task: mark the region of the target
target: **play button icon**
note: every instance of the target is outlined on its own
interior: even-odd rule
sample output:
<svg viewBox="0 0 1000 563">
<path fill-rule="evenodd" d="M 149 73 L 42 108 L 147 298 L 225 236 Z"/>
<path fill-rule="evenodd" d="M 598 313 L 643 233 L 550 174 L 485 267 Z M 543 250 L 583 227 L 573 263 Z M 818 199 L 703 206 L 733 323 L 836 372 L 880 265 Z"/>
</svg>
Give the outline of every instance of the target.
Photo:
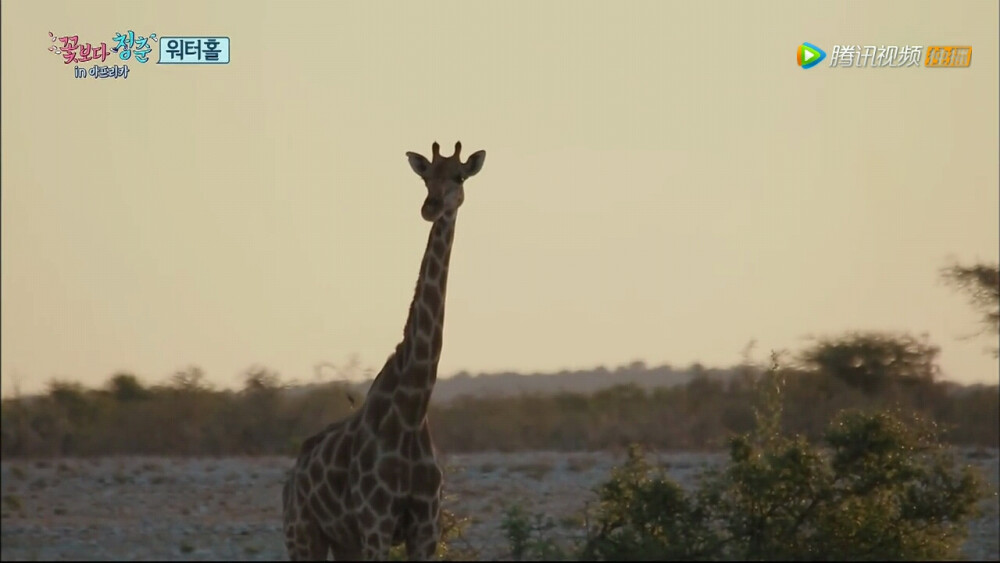
<svg viewBox="0 0 1000 563">
<path fill-rule="evenodd" d="M 801 68 L 806 69 L 813 67 L 824 59 L 826 54 L 822 49 L 810 43 L 804 42 L 797 48 L 797 63 Z"/>
</svg>

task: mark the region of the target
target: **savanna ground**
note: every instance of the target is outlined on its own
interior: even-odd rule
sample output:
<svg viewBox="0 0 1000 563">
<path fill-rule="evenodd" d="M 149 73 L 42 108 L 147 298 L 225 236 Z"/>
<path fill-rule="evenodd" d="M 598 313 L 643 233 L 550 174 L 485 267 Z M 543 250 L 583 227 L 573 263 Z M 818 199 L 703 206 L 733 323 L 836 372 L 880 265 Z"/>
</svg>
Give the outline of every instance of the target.
<svg viewBox="0 0 1000 563">
<path fill-rule="evenodd" d="M 286 470 L 293 464 L 287 457 L 168 458 L 164 457 L 100 457 L 34 460 L 22 459 L 2 462 L 2 560 L 143 560 L 166 559 L 193 560 L 286 560 L 280 528 L 281 517 L 280 492 Z M 592 488 L 607 478 L 612 467 L 621 464 L 626 454 L 605 452 L 572 453 L 536 452 L 528 453 L 485 453 L 446 455 L 441 459 L 446 469 L 446 509 L 468 520 L 464 533 L 452 546 L 479 559 L 510 559 L 510 551 L 501 526 L 506 508 L 518 504 L 529 514 L 543 513 L 553 520 L 552 538 L 568 538 L 582 534 L 584 505 L 594 498 Z M 995 493 L 982 503 L 983 515 L 972 523 L 962 555 L 973 560 L 1000 560 L 1000 511 Z M 679 483 L 690 486 L 702 469 L 725 460 L 721 453 L 657 453 L 653 457 Z M 995 491 L 998 484 L 998 451 L 994 449 L 957 449 L 957 461 L 978 466 Z"/>
</svg>

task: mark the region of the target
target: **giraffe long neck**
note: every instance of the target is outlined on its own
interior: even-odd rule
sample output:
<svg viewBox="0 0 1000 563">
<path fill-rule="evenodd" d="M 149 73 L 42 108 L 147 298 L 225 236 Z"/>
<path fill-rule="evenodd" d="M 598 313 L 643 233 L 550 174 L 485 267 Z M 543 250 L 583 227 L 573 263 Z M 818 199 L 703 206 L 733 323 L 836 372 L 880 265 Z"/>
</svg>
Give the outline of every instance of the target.
<svg viewBox="0 0 1000 563">
<path fill-rule="evenodd" d="M 442 344 L 446 289 L 449 265 L 457 216 L 455 210 L 446 213 L 433 224 L 423 258 L 414 296 L 404 330 L 403 350 L 405 359 L 404 367 L 417 366 L 429 366 L 435 376 Z M 432 378 L 427 384 L 432 386 L 434 382 Z"/>
<path fill-rule="evenodd" d="M 456 212 L 450 211 L 434 222 L 429 236 L 413 298 L 404 330 L 404 338 L 372 385 L 369 395 L 390 395 L 399 416 L 407 427 L 417 427 L 424 419 L 432 390 L 436 380 L 438 362 L 442 348 L 446 287 L 456 219 Z"/>
</svg>

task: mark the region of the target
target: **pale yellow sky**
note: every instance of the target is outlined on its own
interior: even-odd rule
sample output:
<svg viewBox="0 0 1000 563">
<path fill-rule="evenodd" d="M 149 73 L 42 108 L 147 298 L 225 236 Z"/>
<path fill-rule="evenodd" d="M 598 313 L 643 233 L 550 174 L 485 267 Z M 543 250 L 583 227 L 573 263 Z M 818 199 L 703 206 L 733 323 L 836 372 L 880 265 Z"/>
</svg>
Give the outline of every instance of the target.
<svg viewBox="0 0 1000 563">
<path fill-rule="evenodd" d="M 24 392 L 38 391 L 53 376 L 97 384 L 123 368 L 154 382 L 187 365 L 201 365 L 216 385 L 235 385 L 250 364 L 266 364 L 287 376 L 310 380 L 314 363 L 359 354 L 363 363 L 378 368 L 400 338 L 429 226 L 418 214 L 425 190 L 406 164 L 405 151 L 429 152 L 432 140 L 488 151 L 484 171 L 467 185 L 453 252 L 441 372 L 580 368 L 629 362 L 731 365 L 752 337 L 761 349 L 800 349 L 805 335 L 869 329 L 926 332 L 941 348 L 945 377 L 962 382 L 998 382 L 998 364 L 983 351 L 989 339 L 959 340 L 978 328 L 976 313 L 936 273 L 948 260 L 998 259 L 998 5 L 996 1 L 874 2 L 278 2 L 10 1 L 2 4 L 2 391 L 7 394 L 16 375 Z M 160 66 L 131 62 L 127 80 L 78 79 L 48 48 L 48 32 L 98 43 L 127 28 L 143 35 L 229 35 L 233 61 L 227 66 Z M 795 47 L 806 40 L 831 53 L 833 44 L 973 45 L 970 69 L 796 67 Z"/>
</svg>

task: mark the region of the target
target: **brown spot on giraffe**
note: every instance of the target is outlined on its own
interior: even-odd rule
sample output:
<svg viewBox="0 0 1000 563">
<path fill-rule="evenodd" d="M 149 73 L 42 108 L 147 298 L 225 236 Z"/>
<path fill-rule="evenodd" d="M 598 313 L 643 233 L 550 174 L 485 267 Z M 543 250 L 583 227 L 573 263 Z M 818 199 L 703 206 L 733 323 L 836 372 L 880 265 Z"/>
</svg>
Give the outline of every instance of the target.
<svg viewBox="0 0 1000 563">
<path fill-rule="evenodd" d="M 391 505 L 392 498 L 385 488 L 377 488 L 372 494 L 370 498 L 370 503 L 372 507 L 383 509 Z"/>
<path fill-rule="evenodd" d="M 407 392 L 406 390 L 400 390 L 395 393 L 395 400 L 398 411 L 396 414 L 402 426 L 412 428 L 416 426 L 419 421 L 410 416 L 409 413 L 417 412 L 420 405 L 420 396 L 416 394 Z M 409 433 L 405 433 L 400 437 L 404 441 L 408 439 L 414 440 L 417 438 Z M 419 376 L 420 370 L 414 369 L 414 375 Z"/>
<path fill-rule="evenodd" d="M 436 361 L 439 357 L 442 349 L 443 343 L 442 335 L 440 332 L 434 335 L 431 347 L 432 358 Z"/>
<path fill-rule="evenodd" d="M 413 375 L 413 384 L 417 389 L 425 388 L 431 385 L 430 379 L 432 375 L 429 368 L 427 369 L 415 369 Z M 414 399 L 420 401 L 425 400 L 426 393 L 419 392 L 415 394 Z M 430 347 L 426 348 L 427 353 L 422 360 L 426 361 L 430 360 Z"/>
<path fill-rule="evenodd" d="M 462 163 L 460 142 L 451 157 L 441 157 L 438 143 L 433 144 L 431 161 L 416 153 L 406 153 L 411 167 L 423 180 L 428 192 L 420 213 L 432 225 L 404 332 L 404 338 L 379 372 L 360 408 L 305 440 L 282 492 L 286 549 L 291 560 L 326 559 L 331 553 L 335 560 L 386 560 L 390 547 L 404 542 L 409 559 L 430 559 L 435 555 L 440 538 L 440 502 L 443 473 L 437 464 L 427 418 L 427 406 L 436 378 L 442 342 L 447 277 L 457 212 L 464 201 L 464 181 L 481 170 L 486 152 L 478 151 Z"/>
<path fill-rule="evenodd" d="M 414 345 L 414 359 L 423 362 L 430 360 L 431 352 L 430 345 L 425 339 L 419 339 Z"/>
<path fill-rule="evenodd" d="M 441 267 L 436 260 L 428 260 L 427 263 L 427 277 L 433 279 L 437 279 L 441 271 Z"/>
<path fill-rule="evenodd" d="M 437 289 L 435 288 L 429 288 L 425 295 L 424 302 L 425 306 L 424 311 L 428 313 L 428 317 L 432 319 L 436 316 L 436 314 L 440 309 L 442 305 L 442 298 Z"/>
<path fill-rule="evenodd" d="M 394 451 L 398 449 L 403 429 L 402 424 L 398 416 L 394 414 L 387 416 L 382 426 L 379 430 L 380 435 L 384 436 L 384 445 L 387 450 Z"/>
</svg>

